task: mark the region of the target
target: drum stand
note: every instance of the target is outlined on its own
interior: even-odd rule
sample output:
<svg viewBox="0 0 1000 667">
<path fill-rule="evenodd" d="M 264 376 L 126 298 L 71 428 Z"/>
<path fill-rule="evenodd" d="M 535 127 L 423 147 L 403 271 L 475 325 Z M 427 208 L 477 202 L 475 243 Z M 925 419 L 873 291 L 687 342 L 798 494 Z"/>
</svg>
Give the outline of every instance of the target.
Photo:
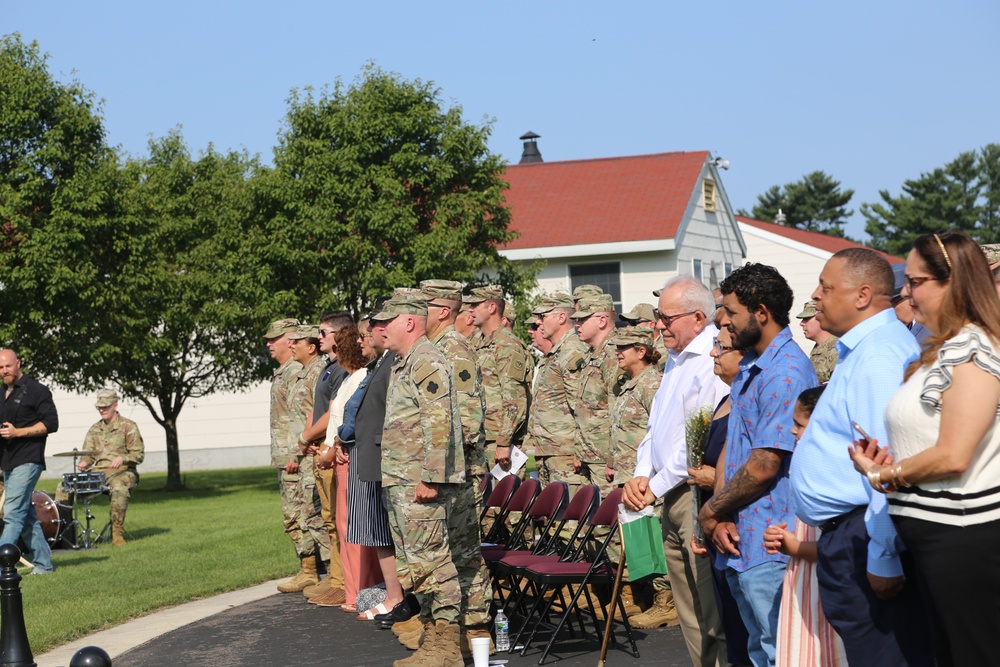
<svg viewBox="0 0 1000 667">
<path fill-rule="evenodd" d="M 67 530 L 73 526 L 78 530 L 77 535 L 76 548 L 81 548 L 88 550 L 94 545 L 103 540 L 105 531 L 110 531 L 110 520 L 100 534 L 91 528 L 91 521 L 97 517 L 91 511 L 90 504 L 95 496 L 101 494 L 91 494 L 83 495 L 83 508 L 84 512 L 85 526 L 78 520 L 78 512 L 76 499 L 79 494 L 74 493 L 73 514 L 73 520 L 66 528 Z"/>
</svg>

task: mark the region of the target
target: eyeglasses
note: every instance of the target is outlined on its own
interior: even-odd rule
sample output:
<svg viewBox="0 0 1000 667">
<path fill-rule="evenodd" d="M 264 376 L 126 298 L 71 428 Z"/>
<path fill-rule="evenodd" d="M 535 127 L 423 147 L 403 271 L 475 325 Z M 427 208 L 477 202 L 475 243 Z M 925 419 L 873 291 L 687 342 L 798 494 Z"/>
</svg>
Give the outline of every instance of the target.
<svg viewBox="0 0 1000 667">
<path fill-rule="evenodd" d="M 333 334 L 337 332 L 335 330 L 319 329 L 318 331 L 320 339 L 330 334 Z"/>
<path fill-rule="evenodd" d="M 734 351 L 736 349 L 731 346 L 727 346 L 723 345 L 716 339 L 714 342 L 713 348 L 717 356 L 721 357 L 723 355 L 728 352 Z"/>
<path fill-rule="evenodd" d="M 674 315 L 667 315 L 660 313 L 659 309 L 654 309 L 654 316 L 667 327 L 670 327 L 674 321 L 683 317 L 694 314 L 700 311 L 691 311 Z"/>
<path fill-rule="evenodd" d="M 907 286 L 911 292 L 916 288 L 929 281 L 936 281 L 939 279 L 932 277 L 928 276 L 920 277 L 913 277 L 905 276 L 905 280 Z"/>
</svg>

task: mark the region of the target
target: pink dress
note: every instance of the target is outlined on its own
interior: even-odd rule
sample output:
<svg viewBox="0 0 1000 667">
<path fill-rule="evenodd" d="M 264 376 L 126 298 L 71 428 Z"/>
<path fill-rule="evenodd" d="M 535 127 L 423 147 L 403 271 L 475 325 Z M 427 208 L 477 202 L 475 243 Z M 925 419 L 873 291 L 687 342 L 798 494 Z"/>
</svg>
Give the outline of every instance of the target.
<svg viewBox="0 0 1000 667">
<path fill-rule="evenodd" d="M 817 564 L 798 558 L 790 558 L 784 577 L 776 640 L 776 667 L 847 667 L 847 661 L 842 641 L 825 617 L 820 604 L 818 585 L 815 569 Z M 819 530 L 798 520 L 793 534 L 801 541 L 816 542 L 819 536 Z"/>
</svg>

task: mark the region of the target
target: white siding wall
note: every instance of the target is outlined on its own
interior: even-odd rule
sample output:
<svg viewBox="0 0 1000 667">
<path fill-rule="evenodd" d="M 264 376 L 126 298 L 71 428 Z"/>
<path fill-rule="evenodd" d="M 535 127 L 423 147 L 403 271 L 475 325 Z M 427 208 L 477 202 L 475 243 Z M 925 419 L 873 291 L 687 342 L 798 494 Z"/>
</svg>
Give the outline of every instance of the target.
<svg viewBox="0 0 1000 667">
<path fill-rule="evenodd" d="M 796 340 L 806 352 L 812 349 L 813 343 L 804 338 L 798 322 L 794 317 L 810 299 L 818 283 L 818 277 L 831 253 L 823 250 L 795 242 L 743 223 L 738 223 L 747 247 L 747 262 L 763 263 L 775 267 L 789 283 L 794 293 L 791 327 Z"/>
<path fill-rule="evenodd" d="M 538 293 L 568 292 L 570 287 L 570 265 L 617 262 L 621 265 L 622 306 L 626 312 L 640 302 L 655 303 L 651 292 L 662 286 L 665 281 L 677 273 L 674 250 L 645 253 L 633 253 L 617 255 L 560 258 L 548 260 L 545 267 L 538 277 Z"/>
<path fill-rule="evenodd" d="M 720 209 L 715 212 L 705 212 L 700 195 L 701 191 L 699 187 L 697 200 L 687 224 L 682 229 L 677 238 L 677 261 L 679 274 L 694 275 L 692 260 L 702 260 L 702 281 L 711 288 L 719 286 L 710 284 L 711 267 L 714 261 L 718 283 L 726 277 L 725 266 L 728 262 L 734 269 L 742 264 L 742 252 L 732 219 Z"/>
<path fill-rule="evenodd" d="M 220 394 L 190 401 L 184 406 L 178 421 L 181 471 L 269 465 L 269 381 L 255 386 L 249 392 Z M 52 458 L 52 454 L 69 451 L 82 447 L 87 430 L 100 418 L 94 404 L 95 395 L 82 395 L 51 387 L 61 426 L 47 441 L 47 477 L 60 476 L 71 469 L 72 458 Z M 164 429 L 155 422 L 144 405 L 123 401 L 119 405 L 119 413 L 138 423 L 146 447 L 146 460 L 139 472 L 166 471 L 166 442 Z"/>
</svg>

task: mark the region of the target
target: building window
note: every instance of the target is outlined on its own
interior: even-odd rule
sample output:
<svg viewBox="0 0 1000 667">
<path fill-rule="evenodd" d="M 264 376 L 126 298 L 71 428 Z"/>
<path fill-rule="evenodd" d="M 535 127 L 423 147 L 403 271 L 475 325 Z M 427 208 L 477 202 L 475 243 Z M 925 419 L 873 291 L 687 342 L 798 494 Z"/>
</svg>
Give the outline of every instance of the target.
<svg viewBox="0 0 1000 667">
<path fill-rule="evenodd" d="M 693 277 L 700 281 L 702 280 L 702 260 L 698 259 L 692 259 L 692 273 Z"/>
<path fill-rule="evenodd" d="M 715 187 L 713 182 L 704 179 L 703 184 L 703 194 L 704 208 L 706 212 L 715 212 L 716 208 L 715 195 Z"/>
<path fill-rule="evenodd" d="M 569 266 L 571 291 L 581 285 L 590 284 L 598 286 L 606 293 L 611 295 L 615 306 L 616 312 L 621 314 L 621 273 L 620 262 Z"/>
<path fill-rule="evenodd" d="M 714 290 L 719 287 L 719 280 L 717 271 L 716 266 L 717 262 L 713 260 L 710 265 L 709 276 L 709 288 Z"/>
<path fill-rule="evenodd" d="M 731 262 L 724 262 L 724 278 L 731 275 L 733 270 L 733 266 Z"/>
</svg>

